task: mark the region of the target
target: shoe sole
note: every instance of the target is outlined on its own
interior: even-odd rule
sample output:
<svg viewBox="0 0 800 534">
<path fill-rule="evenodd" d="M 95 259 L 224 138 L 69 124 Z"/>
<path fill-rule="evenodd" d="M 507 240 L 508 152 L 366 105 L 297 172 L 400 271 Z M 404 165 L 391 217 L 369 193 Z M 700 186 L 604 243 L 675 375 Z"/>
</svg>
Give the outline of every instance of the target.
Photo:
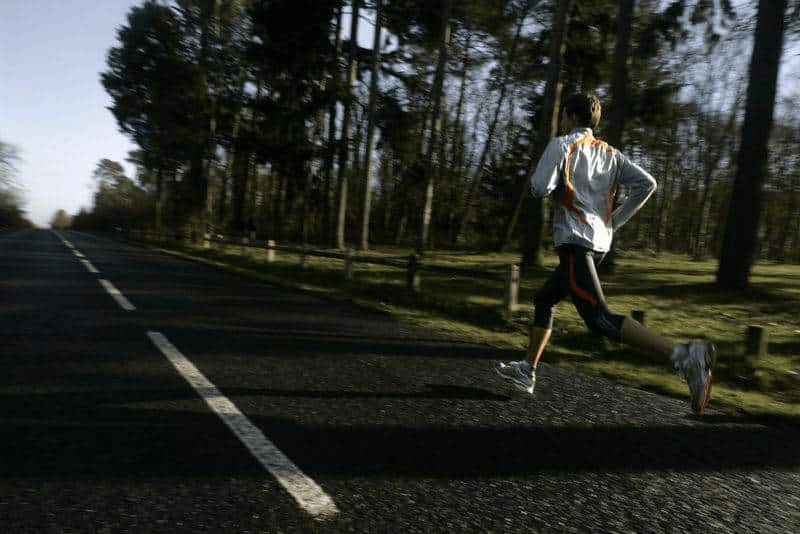
<svg viewBox="0 0 800 534">
<path fill-rule="evenodd" d="M 497 374 L 508 382 L 512 384 L 516 389 L 522 392 L 533 395 L 534 390 L 534 386 L 528 386 L 515 378 L 504 374 L 501 371 L 501 369 L 507 366 L 502 362 L 496 361 L 494 367 Z"/>
<path fill-rule="evenodd" d="M 710 343 L 709 348 L 710 357 L 705 360 L 708 367 L 708 379 L 705 384 L 704 393 L 698 408 L 694 409 L 695 414 L 698 415 L 702 413 L 706 407 L 710 399 L 711 389 L 712 389 L 713 377 L 712 371 L 717 361 L 717 350 L 715 345 L 711 344 Z"/>
</svg>

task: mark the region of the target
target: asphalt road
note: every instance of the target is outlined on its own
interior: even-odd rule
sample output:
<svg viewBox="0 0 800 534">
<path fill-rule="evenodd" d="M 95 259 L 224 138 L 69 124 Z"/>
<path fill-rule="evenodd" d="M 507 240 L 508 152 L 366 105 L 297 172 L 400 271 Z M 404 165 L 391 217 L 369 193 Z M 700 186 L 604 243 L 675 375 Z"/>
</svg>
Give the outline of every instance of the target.
<svg viewBox="0 0 800 534">
<path fill-rule="evenodd" d="M 0 235 L 0 533 L 176 532 L 800 532 L 800 441 L 798 431 L 746 424 L 710 410 L 701 420 L 692 417 L 687 402 L 665 398 L 545 365 L 539 375 L 536 400 L 511 393 L 492 371 L 492 360 L 520 357 L 486 347 L 458 342 L 345 303 L 330 302 L 245 279 L 209 267 L 86 234 L 34 230 Z"/>
</svg>

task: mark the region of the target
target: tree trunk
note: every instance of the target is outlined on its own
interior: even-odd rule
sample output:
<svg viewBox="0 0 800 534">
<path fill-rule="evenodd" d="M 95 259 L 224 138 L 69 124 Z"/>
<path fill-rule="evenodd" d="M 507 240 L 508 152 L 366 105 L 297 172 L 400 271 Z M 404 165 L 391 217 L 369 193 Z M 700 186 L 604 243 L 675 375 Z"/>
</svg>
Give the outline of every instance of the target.
<svg viewBox="0 0 800 534">
<path fill-rule="evenodd" d="M 624 131 L 627 114 L 627 103 L 628 65 L 633 13 L 635 5 L 635 0 L 620 0 L 618 14 L 618 29 L 615 47 L 614 72 L 612 86 L 612 98 L 608 120 L 607 134 L 606 139 L 610 145 L 620 149 L 623 147 L 622 138 Z"/>
<path fill-rule="evenodd" d="M 381 14 L 382 0 L 375 0 L 375 7 L 376 13 L 374 34 L 372 66 L 366 137 L 366 145 L 363 166 L 362 189 L 360 250 L 367 250 L 369 245 L 369 230 L 372 189 L 371 187 L 373 155 L 375 141 L 374 136 L 378 86 L 378 77 L 380 69 L 381 23 Z"/>
<path fill-rule="evenodd" d="M 561 72 L 565 54 L 569 19 L 575 0 L 554 0 L 554 10 L 553 31 L 551 37 L 550 60 L 539 129 L 533 152 L 535 158 L 539 157 L 549 141 L 558 131 L 558 116 L 562 87 Z M 506 224 L 497 250 L 504 250 L 511 241 L 514 229 L 525 206 L 527 222 L 523 238 L 522 261 L 523 266 L 537 265 L 540 260 L 539 253 L 543 223 L 542 199 L 535 199 L 529 193 L 529 182 L 531 173 L 535 170 L 536 161 L 534 160 L 528 170 L 519 181 L 517 191 L 517 201 L 511 216 Z"/>
<path fill-rule="evenodd" d="M 660 197 L 657 201 L 657 208 L 655 248 L 657 252 L 661 252 L 662 248 L 666 246 L 667 232 L 670 221 L 670 215 L 672 211 L 672 204 L 673 188 L 675 180 L 674 175 L 674 168 L 676 148 L 676 140 L 678 136 L 678 125 L 673 125 L 664 156 L 663 184 L 660 188 Z"/>
<path fill-rule="evenodd" d="M 453 175 L 459 178 L 465 175 L 465 169 L 469 167 L 467 164 L 467 152 L 465 140 L 466 130 L 463 117 L 463 112 L 466 95 L 466 91 L 468 78 L 470 53 L 472 38 L 472 33 L 466 34 L 466 41 L 461 51 L 461 70 L 459 74 L 461 82 L 459 89 L 459 95 L 455 110 L 453 138 L 453 164 L 452 162 Z M 454 225 L 457 219 L 459 206 L 453 203 L 450 210 L 449 221 L 452 229 Z M 450 241 L 454 244 L 456 240 L 456 230 L 453 230 Z"/>
<path fill-rule="evenodd" d="M 284 225 L 286 220 L 287 208 L 288 184 L 288 178 L 282 173 L 277 173 L 273 178 L 277 187 L 275 192 L 273 214 L 273 230 L 275 238 L 279 242 L 283 240 L 285 233 Z"/>
<path fill-rule="evenodd" d="M 348 188 L 348 181 L 347 177 L 349 152 L 351 141 L 351 107 L 353 96 L 353 88 L 356 79 L 358 62 L 357 53 L 357 41 L 359 17 L 359 8 L 360 0 L 353 0 L 351 23 L 351 38 L 349 58 L 349 70 L 346 85 L 345 101 L 343 103 L 343 114 L 338 161 L 339 165 L 337 177 L 338 193 L 338 202 L 336 224 L 336 238 L 335 247 L 341 249 L 345 248 L 345 236 Z"/>
<path fill-rule="evenodd" d="M 425 159 L 427 181 L 424 193 L 424 201 L 421 224 L 416 249 L 418 253 L 424 252 L 428 242 L 432 212 L 434 193 L 435 174 L 437 170 L 437 160 L 439 138 L 441 130 L 441 105 L 451 28 L 449 19 L 452 9 L 452 0 L 442 0 L 441 9 L 441 15 L 442 31 L 436 72 L 431 94 L 432 102 L 431 129 Z"/>
<path fill-rule="evenodd" d="M 164 188 L 163 183 L 163 167 L 161 163 L 159 163 L 157 171 L 156 180 L 155 205 L 155 231 L 160 232 L 163 225 L 163 200 L 164 196 L 163 191 Z"/>
<path fill-rule="evenodd" d="M 314 177 L 309 168 L 304 168 L 305 179 L 303 184 L 302 199 L 302 209 L 300 221 L 300 238 L 302 243 L 309 243 L 312 219 L 313 208 L 311 204 L 312 198 L 311 200 Z"/>
<path fill-rule="evenodd" d="M 209 222 L 213 207 L 213 190 L 211 184 L 211 169 L 213 165 L 217 123 L 217 99 L 216 90 L 208 87 L 210 64 L 210 39 L 218 35 L 219 27 L 219 5 L 218 0 L 208 0 L 201 4 L 201 24 L 200 57 L 198 62 L 200 70 L 199 86 L 202 101 L 208 105 L 209 113 L 207 131 L 197 162 L 200 182 L 200 197 L 201 201 L 200 214 L 201 224 L 205 230 Z"/>
<path fill-rule="evenodd" d="M 244 235 L 246 227 L 245 220 L 245 209 L 250 176 L 249 163 L 249 158 L 242 157 L 238 157 L 230 162 L 230 166 L 232 175 L 232 185 L 233 193 L 231 221 L 232 219 L 232 230 L 235 235 Z M 232 172 L 235 167 L 236 172 Z"/>
<path fill-rule="evenodd" d="M 615 47 L 614 71 L 612 85 L 612 97 L 607 132 L 607 140 L 609 144 L 621 150 L 623 146 L 623 136 L 627 114 L 627 103 L 628 65 L 633 13 L 635 6 L 635 0 L 620 0 L 618 12 L 618 29 Z M 615 259 L 616 255 L 616 240 L 613 240 L 611 248 L 598 269 L 603 274 L 613 273 L 616 265 Z"/>
<path fill-rule="evenodd" d="M 767 172 L 768 142 L 772 123 L 779 65 L 782 52 L 784 25 L 787 0 L 760 0 L 752 54 L 746 107 L 741 140 L 737 161 L 737 171 L 730 203 L 721 255 L 717 275 L 717 285 L 731 289 L 747 288 L 750 269 L 754 261 L 761 206 L 762 186 Z"/>
<path fill-rule="evenodd" d="M 334 171 L 334 162 L 336 155 L 336 140 L 337 100 L 331 96 L 328 114 L 328 129 L 327 144 L 322 173 L 325 184 L 325 205 L 323 209 L 323 224 L 326 234 L 324 238 L 331 244 L 335 244 L 336 238 L 336 221 L 334 216 L 336 209 L 336 175 Z M 335 47 L 337 62 L 342 53 L 342 40 L 341 36 L 342 16 L 342 7 L 341 2 L 337 9 L 337 13 L 335 30 L 336 34 L 335 41 Z M 341 81 L 341 78 L 337 70 L 331 80 L 328 89 L 331 95 L 335 95 Z"/>
<path fill-rule="evenodd" d="M 244 91 L 244 74 L 240 73 L 240 90 L 239 106 L 234 116 L 234 121 L 231 132 L 231 139 L 221 183 L 220 202 L 218 213 L 219 220 L 224 222 L 226 215 L 225 207 L 226 203 L 225 198 L 228 188 L 228 184 L 235 181 L 233 170 L 236 164 L 240 125 L 242 118 L 242 110 L 245 105 L 246 99 L 246 95 Z M 231 216 L 231 228 L 236 233 L 240 232 L 244 227 L 244 221 L 237 218 L 241 215 L 234 210 Z M 231 189 L 235 190 L 237 186 L 234 182 Z"/>
</svg>

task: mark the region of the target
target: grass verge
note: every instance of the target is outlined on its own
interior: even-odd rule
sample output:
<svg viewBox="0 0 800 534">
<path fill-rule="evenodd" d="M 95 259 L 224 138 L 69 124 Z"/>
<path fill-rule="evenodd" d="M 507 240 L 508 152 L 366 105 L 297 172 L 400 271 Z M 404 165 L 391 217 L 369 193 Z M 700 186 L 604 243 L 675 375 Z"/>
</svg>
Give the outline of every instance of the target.
<svg viewBox="0 0 800 534">
<path fill-rule="evenodd" d="M 751 286 L 747 291 L 725 292 L 714 285 L 716 262 L 693 262 L 673 254 L 656 257 L 619 254 L 615 274 L 601 277 L 611 311 L 629 316 L 633 310 L 645 310 L 645 325 L 675 342 L 699 338 L 715 342 L 720 350 L 711 407 L 744 419 L 792 425 L 800 423 L 800 265 L 757 264 L 750 275 Z M 504 349 L 525 350 L 528 318 L 532 315 L 532 297 L 556 263 L 555 254 L 545 254 L 543 267 L 523 276 L 520 291 L 520 310 L 510 318 L 502 312 L 503 284 L 500 280 L 422 272 L 422 290 L 416 294 L 407 291 L 405 269 L 355 262 L 353 280 L 344 280 L 342 260 L 310 256 L 302 269 L 297 254 L 280 253 L 269 264 L 263 249 L 229 245 L 206 248 L 175 243 L 154 245 L 162 250 L 221 267 L 250 277 L 301 290 L 327 298 L 345 299 L 460 339 Z M 623 345 L 590 335 L 567 300 L 557 308 L 554 334 L 543 359 L 547 362 L 677 398 L 688 398 L 687 389 L 664 359 L 632 350 Z M 501 273 L 507 264 L 520 261 L 518 255 L 437 251 L 426 253 L 424 262 Z M 757 359 L 745 354 L 745 333 L 750 324 L 765 327 L 769 335 L 768 356 Z M 384 247 L 368 251 L 370 257 L 407 258 L 410 250 Z"/>
</svg>

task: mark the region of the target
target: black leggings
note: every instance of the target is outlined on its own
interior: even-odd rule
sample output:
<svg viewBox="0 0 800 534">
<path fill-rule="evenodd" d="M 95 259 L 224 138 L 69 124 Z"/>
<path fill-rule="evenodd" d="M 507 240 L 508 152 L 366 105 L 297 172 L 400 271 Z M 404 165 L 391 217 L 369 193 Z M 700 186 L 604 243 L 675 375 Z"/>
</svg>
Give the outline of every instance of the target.
<svg viewBox="0 0 800 534">
<path fill-rule="evenodd" d="M 612 314 L 607 307 L 595 266 L 595 253 L 587 248 L 566 245 L 558 248 L 560 263 L 545 283 L 534 296 L 535 311 L 533 326 L 552 330 L 554 307 L 569 294 L 576 309 L 589 329 L 596 334 L 618 341 L 624 316 Z"/>
</svg>

